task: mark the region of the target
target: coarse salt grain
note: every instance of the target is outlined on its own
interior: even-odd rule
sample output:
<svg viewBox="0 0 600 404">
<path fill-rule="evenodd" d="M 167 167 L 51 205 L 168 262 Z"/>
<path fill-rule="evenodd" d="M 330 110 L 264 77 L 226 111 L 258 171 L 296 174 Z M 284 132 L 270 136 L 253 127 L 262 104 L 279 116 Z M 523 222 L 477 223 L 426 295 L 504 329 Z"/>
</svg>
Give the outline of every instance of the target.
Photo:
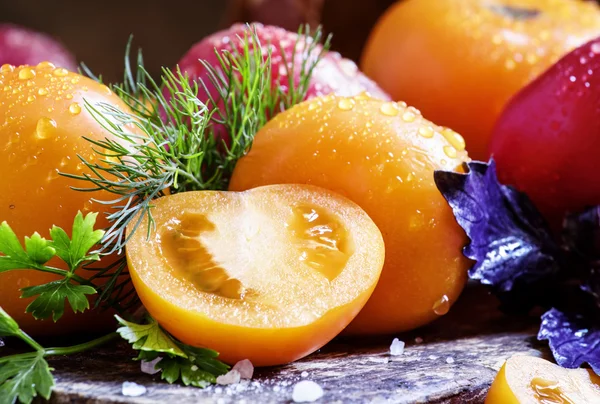
<svg viewBox="0 0 600 404">
<path fill-rule="evenodd" d="M 320 385 L 312 381 L 304 380 L 296 384 L 293 389 L 292 398 L 293 402 L 313 402 L 324 396 L 324 392 Z"/>
<path fill-rule="evenodd" d="M 146 387 L 133 382 L 127 382 L 127 381 L 122 383 L 122 395 L 125 396 L 134 397 L 138 397 L 144 395 L 147 391 Z"/>
<path fill-rule="evenodd" d="M 446 359 L 446 363 L 451 364 L 453 364 L 455 362 L 454 358 L 450 357 L 447 357 Z"/>
<path fill-rule="evenodd" d="M 301 377 L 304 378 L 308 377 L 308 375 L 309 375 L 307 371 L 304 371 L 301 373 Z"/>
<path fill-rule="evenodd" d="M 235 370 L 239 372 L 241 379 L 252 379 L 254 370 L 254 367 L 251 361 L 247 359 L 246 359 L 238 361 L 233 367 L 232 370 Z"/>
<path fill-rule="evenodd" d="M 405 345 L 405 343 L 397 338 L 394 338 L 390 347 L 390 355 L 394 356 L 398 356 L 403 354 Z"/>
<path fill-rule="evenodd" d="M 140 369 L 141 367 L 141 372 L 152 375 L 156 374 L 160 372 L 160 371 L 161 370 L 156 368 L 156 364 L 163 358 L 158 357 L 160 358 L 157 358 L 152 361 L 148 361 L 142 360 L 141 362 Z"/>
<path fill-rule="evenodd" d="M 223 375 L 218 376 L 216 380 L 217 384 L 222 385 L 227 385 L 239 383 L 241 377 L 240 373 L 236 370 L 230 370 L 230 371 Z"/>
</svg>

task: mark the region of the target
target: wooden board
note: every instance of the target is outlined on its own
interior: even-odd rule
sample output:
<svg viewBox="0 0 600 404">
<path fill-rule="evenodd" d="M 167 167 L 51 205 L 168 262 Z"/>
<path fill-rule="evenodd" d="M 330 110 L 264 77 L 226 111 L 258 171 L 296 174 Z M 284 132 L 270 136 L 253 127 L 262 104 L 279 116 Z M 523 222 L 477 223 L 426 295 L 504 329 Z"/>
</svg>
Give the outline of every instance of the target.
<svg viewBox="0 0 600 404">
<path fill-rule="evenodd" d="M 286 366 L 259 370 L 252 381 L 232 386 L 212 386 L 204 390 L 163 383 L 158 378 L 140 372 L 139 363 L 128 360 L 135 355 L 121 342 L 94 351 L 74 356 L 51 359 L 57 381 L 50 403 L 182 403 L 290 403 L 293 385 L 301 380 L 313 380 L 323 387 L 325 394 L 320 402 L 361 403 L 412 403 L 419 402 L 442 403 L 483 402 L 487 390 L 502 362 L 514 354 L 547 355 L 544 345 L 536 341 L 537 322 L 535 318 L 503 316 L 496 308 L 496 302 L 481 287 L 471 287 L 465 292 L 457 305 L 445 316 L 433 324 L 418 331 L 396 336 L 407 343 L 402 356 L 389 356 L 389 347 L 393 337 L 336 340 L 318 352 L 300 361 Z M 126 397 L 121 394 L 124 380 L 147 386 L 147 393 L 140 397 Z"/>
</svg>

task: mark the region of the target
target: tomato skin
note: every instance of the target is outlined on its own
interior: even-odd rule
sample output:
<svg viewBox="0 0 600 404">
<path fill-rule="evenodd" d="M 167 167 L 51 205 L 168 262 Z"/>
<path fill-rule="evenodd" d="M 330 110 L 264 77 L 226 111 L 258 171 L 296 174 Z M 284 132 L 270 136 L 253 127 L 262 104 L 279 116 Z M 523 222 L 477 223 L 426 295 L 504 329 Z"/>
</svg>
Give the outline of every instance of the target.
<svg viewBox="0 0 600 404">
<path fill-rule="evenodd" d="M 214 349 L 220 353 L 219 359 L 232 364 L 243 359 L 250 359 L 255 366 L 268 366 L 284 364 L 301 358 L 320 348 L 342 331 L 364 306 L 376 285 L 384 262 L 384 246 L 381 233 L 364 211 L 354 203 L 328 190 L 306 185 L 274 185 L 250 190 L 242 193 L 209 191 L 179 193 L 156 200 L 153 215 L 157 225 L 152 237 L 146 238 L 146 221 L 129 240 L 127 251 L 130 273 L 139 296 L 150 314 L 171 334 L 186 344 Z M 322 222 L 315 222 L 313 214 L 299 216 L 312 226 L 309 231 L 288 220 L 290 216 L 295 217 L 297 205 L 307 204 L 324 218 L 326 212 L 334 215 Z M 331 253 L 329 241 L 337 239 L 335 257 L 342 251 L 352 251 L 336 273 L 330 272 L 341 262 L 317 256 Z M 246 291 L 237 295 L 221 295 L 222 286 L 233 280 L 238 281 Z M 313 250 L 314 246 L 321 234 L 327 242 L 328 248 Z M 311 238 L 308 243 L 295 243 L 299 234 Z M 318 266 L 310 266 L 316 255 Z M 205 229 L 200 233 L 194 232 L 199 228 Z"/>
<path fill-rule="evenodd" d="M 596 39 L 578 48 L 561 59 L 541 76 L 518 93 L 509 103 L 496 124 L 493 135 L 490 150 L 497 163 L 498 177 L 504 183 L 509 184 L 526 193 L 554 227 L 559 227 L 567 211 L 579 211 L 589 206 L 600 204 L 600 177 L 598 173 L 597 157 L 600 152 L 600 91 L 600 78 L 597 73 L 600 69 L 600 39 Z"/>
<path fill-rule="evenodd" d="M 450 127 L 462 134 L 466 138 L 471 158 L 487 161 L 489 141 L 494 123 L 510 97 L 567 52 L 600 34 L 600 9 L 596 3 L 577 0 L 490 0 L 407 0 L 399 2 L 387 11 L 376 25 L 368 41 L 361 59 L 361 68 L 396 100 L 402 100 L 422 110 L 424 114 L 436 123 Z"/>
<path fill-rule="evenodd" d="M 90 143 L 81 137 L 86 136 L 97 140 L 114 137 L 97 123 L 85 108 L 84 99 L 92 103 L 107 102 L 127 112 L 127 107 L 108 88 L 80 75 L 56 68 L 46 62 L 34 67 L 14 67 L 7 65 L 0 67 L 0 80 L 3 90 L 0 101 L 0 168 L 0 188 L 10 191 L 0 193 L 0 221 L 7 221 L 22 243 L 25 236 L 30 236 L 37 231 L 41 236 L 49 238 L 49 229 L 54 225 L 61 227 L 70 235 L 74 218 L 77 212 L 106 211 L 106 206 L 91 202 L 91 198 L 106 200 L 113 199 L 111 194 L 100 192 L 87 193 L 74 191 L 70 187 L 87 185 L 58 175 L 58 171 L 66 173 L 79 174 L 90 171 L 78 160 L 78 154 L 90 161 L 95 158 Z M 68 307 L 64 316 L 56 325 L 50 320 L 38 321 L 24 311 L 32 299 L 21 299 L 19 288 L 45 283 L 58 279 L 55 275 L 34 271 L 15 270 L 0 274 L 0 305 L 28 332 L 34 334 L 64 334 L 74 331 L 92 331 L 105 328 L 111 314 L 107 312 L 100 317 L 96 314 L 74 315 Z M 103 213 L 99 213 L 95 227 L 102 228 L 108 225 Z M 62 261 L 53 258 L 48 265 L 66 269 Z M 102 262 L 109 263 L 108 257 Z"/>
<path fill-rule="evenodd" d="M 462 139 L 453 132 L 435 125 L 421 117 L 416 109 L 363 96 L 351 98 L 328 96 L 302 103 L 278 115 L 257 133 L 251 151 L 238 162 L 231 179 L 230 190 L 240 191 L 268 184 L 295 183 L 316 185 L 344 195 L 364 209 L 382 231 L 386 247 L 386 260 L 380 281 L 368 303 L 346 331 L 350 334 L 384 334 L 414 329 L 439 317 L 432 309 L 445 294 L 451 305 L 457 299 L 466 281 L 469 262 L 461 253 L 466 241 L 465 234 L 456 222 L 450 209 L 434 184 L 433 171 L 437 169 L 455 169 L 468 159 Z"/>
</svg>

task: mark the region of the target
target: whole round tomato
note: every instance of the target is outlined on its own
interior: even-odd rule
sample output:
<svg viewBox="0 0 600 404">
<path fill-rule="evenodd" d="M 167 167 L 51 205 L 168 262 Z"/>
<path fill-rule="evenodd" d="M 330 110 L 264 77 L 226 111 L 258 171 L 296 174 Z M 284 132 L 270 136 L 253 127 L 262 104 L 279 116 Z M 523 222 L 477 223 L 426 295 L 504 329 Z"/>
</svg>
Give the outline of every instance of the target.
<svg viewBox="0 0 600 404">
<path fill-rule="evenodd" d="M 70 235 L 74 217 L 79 210 L 85 214 L 91 211 L 104 212 L 107 208 L 103 205 L 92 203 L 91 199 L 110 200 L 111 195 L 103 192 L 75 192 L 71 187 L 86 185 L 59 175 L 59 172 L 75 174 L 90 172 L 79 159 L 78 154 L 90 162 L 96 158 L 90 143 L 81 136 L 99 140 L 107 138 L 116 139 L 98 124 L 85 108 L 84 99 L 93 104 L 100 102 L 109 103 L 123 110 L 128 110 L 124 103 L 106 87 L 80 75 L 55 66 L 46 61 L 34 67 L 5 65 L 0 68 L 0 164 L 0 187 L 5 191 L 0 193 L 0 221 L 8 222 L 22 243 L 24 237 L 37 232 L 48 239 L 50 228 L 54 225 L 61 227 Z M 31 299 L 20 299 L 20 288 L 49 282 L 56 279 L 56 275 L 30 270 L 15 270 L 0 274 L 0 305 L 28 332 L 35 334 L 66 333 L 76 329 L 88 331 L 99 325 L 98 321 L 85 321 L 89 316 L 75 315 L 67 308 L 64 316 L 55 327 L 51 321 L 37 321 L 24 311 Z M 98 217 L 97 228 L 105 227 L 107 223 L 102 212 Z M 64 263 L 58 259 L 50 261 L 50 265 L 60 267 Z"/>
<path fill-rule="evenodd" d="M 151 238 L 147 237 L 147 221 L 134 233 L 127 246 L 129 268 L 136 289 L 148 312 L 170 333 L 187 344 L 216 350 L 227 364 L 249 358 L 255 366 L 278 365 L 296 360 L 320 348 L 339 333 L 358 313 L 367 301 L 377 283 L 384 261 L 384 246 L 380 231 L 364 211 L 349 200 L 324 189 L 303 185 L 276 185 L 254 189 L 243 193 L 208 191 L 180 193 L 157 199 L 152 212 L 157 227 Z"/>
<path fill-rule="evenodd" d="M 350 98 L 329 96 L 307 101 L 279 114 L 258 132 L 250 152 L 237 163 L 231 180 L 230 190 L 240 191 L 267 184 L 296 183 L 317 185 L 337 192 L 351 199 L 366 211 L 382 232 L 386 249 L 386 259 L 380 282 L 368 303 L 348 329 L 349 334 L 381 334 L 409 330 L 427 323 L 445 313 L 458 297 L 465 284 L 469 262 L 461 253 L 466 241 L 465 234 L 456 222 L 450 208 L 434 184 L 433 172 L 439 169 L 454 170 L 468 159 L 463 138 L 449 129 L 437 126 L 423 118 L 417 110 L 404 104 L 379 100 L 362 95 Z"/>
<path fill-rule="evenodd" d="M 488 145 L 494 123 L 509 98 L 567 52 L 600 34 L 600 7 L 593 1 L 569 0 L 407 0 L 399 2 L 387 11 L 375 27 L 362 54 L 361 68 L 396 100 L 402 100 L 421 109 L 425 115 L 435 122 L 453 128 L 466 138 L 471 158 L 483 160 L 488 158 Z"/>
</svg>

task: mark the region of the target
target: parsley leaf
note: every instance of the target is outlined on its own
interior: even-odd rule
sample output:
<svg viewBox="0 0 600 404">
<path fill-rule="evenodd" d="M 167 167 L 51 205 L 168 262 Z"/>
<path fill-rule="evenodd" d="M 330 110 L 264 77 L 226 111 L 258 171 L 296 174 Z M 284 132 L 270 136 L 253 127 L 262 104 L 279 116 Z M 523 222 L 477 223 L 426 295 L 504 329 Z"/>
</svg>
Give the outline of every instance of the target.
<svg viewBox="0 0 600 404">
<path fill-rule="evenodd" d="M 105 231 L 93 229 L 96 221 L 97 213 L 90 213 L 84 218 L 81 212 L 78 212 L 74 220 L 72 231 L 72 236 L 71 240 L 63 229 L 55 226 L 50 230 L 50 234 L 53 240 L 52 245 L 56 251 L 57 256 L 67 263 L 70 271 L 72 272 L 85 261 L 99 261 L 99 254 L 94 254 L 88 255 L 88 251 L 102 239 Z"/>
<path fill-rule="evenodd" d="M 19 327 L 17 323 L 0 307 L 0 335 L 5 337 L 10 336 L 14 336 L 18 335 L 19 331 Z"/>
<path fill-rule="evenodd" d="M 46 399 L 49 399 L 54 382 L 49 365 L 45 359 L 43 350 L 29 353 L 4 357 L 0 359 L 0 404 L 13 404 L 18 400 L 22 403 L 30 403 L 38 394 Z"/>
<path fill-rule="evenodd" d="M 149 318 L 149 324 L 137 324 L 126 321 L 116 315 L 117 319 L 122 326 L 117 331 L 124 339 L 131 343 L 133 348 L 140 351 L 137 359 L 151 361 L 161 356 L 161 359 L 154 367 L 161 370 L 161 378 L 169 383 L 174 383 L 181 379 L 184 384 L 202 388 L 216 382 L 216 377 L 227 372 L 230 367 L 217 359 L 218 353 L 210 349 L 198 348 L 186 345 L 176 340 L 166 332 L 162 330 L 156 320 Z"/>
<path fill-rule="evenodd" d="M 46 239 L 35 233 L 30 237 L 25 237 L 23 248 L 14 232 L 6 222 L 0 223 L 0 273 L 5 271 L 31 269 L 58 275 L 63 278 L 45 284 L 22 288 L 22 298 L 37 297 L 34 301 L 28 305 L 26 311 L 32 314 L 37 320 L 52 317 L 55 322 L 63 316 L 65 308 L 65 301 L 68 301 L 74 312 L 82 312 L 90 307 L 87 295 L 96 294 L 96 289 L 88 280 L 81 277 L 74 272 L 85 263 L 100 260 L 99 253 L 89 252 L 103 237 L 104 231 L 94 229 L 97 213 L 90 213 L 85 216 L 79 211 L 73 222 L 71 239 L 64 230 L 55 225 L 50 231 L 51 240 Z M 58 257 L 65 262 L 68 270 L 51 267 L 44 265 L 54 257 Z"/>
<path fill-rule="evenodd" d="M 65 301 L 66 299 L 75 313 L 84 311 L 89 308 L 89 302 L 86 295 L 91 295 L 97 292 L 92 286 L 86 285 L 78 285 L 71 282 L 67 277 L 63 279 L 36 286 L 27 287 L 22 289 L 22 298 L 26 298 L 38 296 L 34 301 L 27 306 L 26 312 L 30 313 L 37 319 L 44 319 L 51 316 L 55 322 L 64 315 Z"/>
</svg>

